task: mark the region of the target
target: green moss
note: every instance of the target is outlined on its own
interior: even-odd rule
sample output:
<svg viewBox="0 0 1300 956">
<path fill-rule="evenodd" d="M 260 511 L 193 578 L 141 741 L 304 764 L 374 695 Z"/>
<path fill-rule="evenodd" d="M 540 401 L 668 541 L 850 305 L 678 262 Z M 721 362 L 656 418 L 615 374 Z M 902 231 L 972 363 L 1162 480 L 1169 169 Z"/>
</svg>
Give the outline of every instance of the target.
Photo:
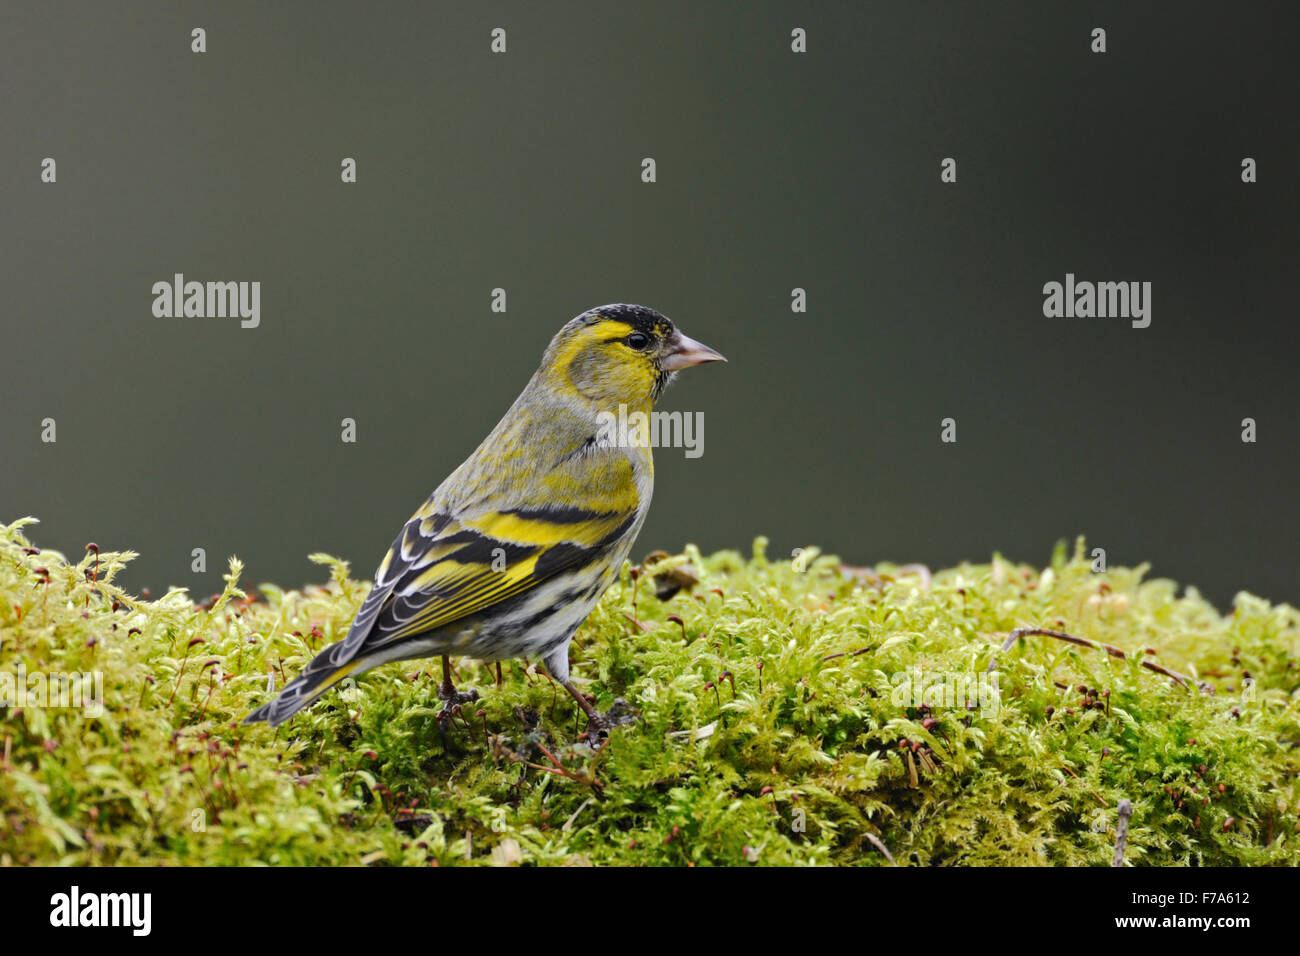
<svg viewBox="0 0 1300 956">
<path fill-rule="evenodd" d="M 1041 571 L 1001 560 L 925 575 L 888 566 L 849 574 L 831 557 L 815 557 L 803 572 L 765 557 L 761 538 L 751 559 L 729 551 L 703 558 L 691 547 L 668 564 L 692 563 L 701 577 L 693 589 L 660 603 L 648 575 L 623 574 L 579 633 L 572 652 L 575 673 L 605 709 L 622 696 L 640 712 L 639 724 L 619 729 L 598 756 L 577 739 L 576 707 L 533 668 L 506 663 L 502 688 L 489 665 L 461 661 L 458 679 L 483 691 L 482 715 L 469 708 L 444 743 L 436 725 L 436 661 L 389 665 L 362 677 L 275 731 L 237 721 L 323 646 L 343 636 L 368 585 L 349 579 L 345 563 L 321 555 L 331 580 L 299 591 L 240 590 L 237 560 L 216 603 L 198 608 L 182 590 L 145 602 L 112 585 L 130 553 L 90 553 L 73 565 L 54 552 L 30 553 L 21 522 L 0 530 L 0 674 L 102 672 L 104 712 L 32 704 L 0 710 L 0 862 L 15 864 L 438 864 L 512 862 L 578 864 L 888 864 L 881 846 L 899 863 L 1107 865 L 1113 853 L 1119 799 L 1134 803 L 1126 859 L 1138 865 L 1297 864 L 1300 613 L 1242 593 L 1227 617 L 1167 580 L 1143 581 L 1144 568 L 1091 573 L 1080 544 Z M 901 700 L 901 679 L 978 678 L 996 658 L 997 694 L 971 700 Z M 1130 652 L 1126 658 L 1036 635 L 998 653 L 1006 632 L 1022 624 L 1056 628 Z M 1211 695 L 1140 666 L 1145 658 L 1216 687 Z"/>
</svg>

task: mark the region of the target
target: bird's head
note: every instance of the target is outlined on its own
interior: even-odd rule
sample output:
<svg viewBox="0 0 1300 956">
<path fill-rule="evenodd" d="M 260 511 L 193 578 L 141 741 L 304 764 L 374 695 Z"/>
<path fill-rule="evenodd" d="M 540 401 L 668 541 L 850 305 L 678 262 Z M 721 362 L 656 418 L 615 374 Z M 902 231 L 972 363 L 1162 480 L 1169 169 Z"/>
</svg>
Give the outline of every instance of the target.
<svg viewBox="0 0 1300 956">
<path fill-rule="evenodd" d="M 681 333 L 667 317 L 648 307 L 624 304 L 612 304 L 591 309 L 568 322 L 551 341 L 543 361 L 543 371 L 559 385 L 570 387 L 601 409 L 626 404 L 632 409 L 651 405 L 680 369 L 707 362 L 726 361 L 720 353 Z"/>
</svg>

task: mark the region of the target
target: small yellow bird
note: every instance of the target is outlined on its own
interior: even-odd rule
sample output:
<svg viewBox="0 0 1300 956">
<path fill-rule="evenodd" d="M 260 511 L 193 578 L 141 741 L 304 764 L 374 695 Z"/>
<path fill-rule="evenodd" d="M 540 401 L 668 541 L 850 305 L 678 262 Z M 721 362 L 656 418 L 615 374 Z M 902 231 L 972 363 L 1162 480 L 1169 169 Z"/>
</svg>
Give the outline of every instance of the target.
<svg viewBox="0 0 1300 956">
<path fill-rule="evenodd" d="M 454 706 L 478 699 L 477 691 L 457 692 L 451 681 L 448 654 L 490 661 L 537 656 L 587 713 L 589 740 L 607 731 L 610 724 L 569 680 L 568 648 L 573 635 L 618 574 L 647 515 L 653 487 L 653 457 L 644 431 L 611 440 L 608 421 L 647 421 L 655 401 L 680 368 L 725 359 L 719 353 L 681 333 L 664 315 L 643 306 L 616 304 L 591 309 L 568 322 L 551 341 L 535 374 L 493 431 L 408 520 L 385 555 L 347 636 L 320 653 L 275 699 L 244 718 L 279 725 L 342 680 L 388 662 L 442 655 L 440 726 L 445 727 Z"/>
</svg>

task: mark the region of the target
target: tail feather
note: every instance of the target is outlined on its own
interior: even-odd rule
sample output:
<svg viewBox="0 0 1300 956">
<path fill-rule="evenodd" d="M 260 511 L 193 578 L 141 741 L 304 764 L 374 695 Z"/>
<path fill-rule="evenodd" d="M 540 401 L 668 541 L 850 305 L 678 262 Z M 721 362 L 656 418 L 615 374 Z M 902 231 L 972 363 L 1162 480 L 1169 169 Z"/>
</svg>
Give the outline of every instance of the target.
<svg viewBox="0 0 1300 956">
<path fill-rule="evenodd" d="M 279 693 L 274 700 L 248 714 L 241 723 L 248 724 L 266 720 L 272 727 L 276 727 L 313 702 L 338 682 L 351 674 L 360 674 L 382 662 L 384 658 L 368 657 L 362 648 L 394 584 L 373 586 L 355 616 L 346 638 L 323 650 L 310 661 L 304 670 Z"/>
<path fill-rule="evenodd" d="M 289 683 L 272 701 L 248 714 L 241 723 L 248 724 L 265 720 L 271 727 L 276 727 L 313 702 L 341 680 L 358 670 L 363 661 L 356 659 L 337 664 L 332 661 L 328 650 L 316 656 L 298 677 Z"/>
</svg>

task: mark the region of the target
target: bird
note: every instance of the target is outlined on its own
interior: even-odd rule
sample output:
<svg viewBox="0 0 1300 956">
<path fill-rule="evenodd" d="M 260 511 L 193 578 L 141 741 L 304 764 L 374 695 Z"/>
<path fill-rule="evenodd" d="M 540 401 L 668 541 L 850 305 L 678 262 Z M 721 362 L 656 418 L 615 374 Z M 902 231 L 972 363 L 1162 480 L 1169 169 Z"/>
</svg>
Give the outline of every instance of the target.
<svg viewBox="0 0 1300 956">
<path fill-rule="evenodd" d="M 471 455 L 445 479 L 404 524 L 379 564 L 370 589 L 343 639 L 322 650 L 274 699 L 247 715 L 242 722 L 279 726 L 344 680 L 393 661 L 442 657 L 438 725 L 444 732 L 458 706 L 479 699 L 477 690 L 458 691 L 451 680 L 450 655 L 492 661 L 540 658 L 550 676 L 568 691 L 588 718 L 586 739 L 605 737 L 616 720 L 599 712 L 571 681 L 568 653 L 575 632 L 619 574 L 649 511 L 654 475 L 651 443 L 645 428 L 611 428 L 611 421 L 647 423 L 655 402 L 682 368 L 726 360 L 719 352 L 685 335 L 662 313 L 640 305 L 610 304 L 585 311 L 566 323 L 551 340 L 535 373 L 500 421 Z"/>
</svg>

